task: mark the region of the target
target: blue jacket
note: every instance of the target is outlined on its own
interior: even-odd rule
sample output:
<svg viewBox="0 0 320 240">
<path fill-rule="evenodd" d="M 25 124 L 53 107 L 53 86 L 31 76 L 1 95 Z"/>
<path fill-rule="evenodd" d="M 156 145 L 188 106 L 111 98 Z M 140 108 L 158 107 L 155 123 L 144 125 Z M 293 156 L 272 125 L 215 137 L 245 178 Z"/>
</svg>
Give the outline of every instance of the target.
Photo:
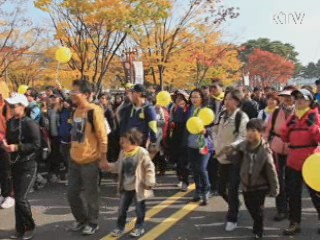
<svg viewBox="0 0 320 240">
<path fill-rule="evenodd" d="M 72 110 L 70 109 L 66 109 L 64 108 L 60 113 L 60 119 L 59 134 L 60 140 L 65 143 L 70 143 L 71 141 L 71 136 L 70 132 L 72 128 L 71 120 L 72 116 Z"/>
<path fill-rule="evenodd" d="M 133 104 L 130 104 L 122 109 L 120 115 L 120 135 L 124 134 L 124 133 L 133 128 L 135 128 L 141 132 L 143 133 L 145 141 L 150 138 L 151 142 L 154 143 L 157 141 L 156 132 L 155 132 L 150 128 L 149 123 L 153 121 L 157 121 L 156 114 L 156 112 L 153 106 L 149 104 L 146 104 L 142 107 L 138 109 L 135 109 Z"/>
</svg>

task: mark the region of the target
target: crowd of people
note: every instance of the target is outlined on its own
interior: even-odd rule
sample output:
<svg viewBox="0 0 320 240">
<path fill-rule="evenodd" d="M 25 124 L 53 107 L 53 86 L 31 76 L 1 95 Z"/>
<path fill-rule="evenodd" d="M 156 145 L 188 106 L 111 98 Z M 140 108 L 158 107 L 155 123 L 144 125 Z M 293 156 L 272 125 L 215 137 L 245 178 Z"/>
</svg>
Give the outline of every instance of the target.
<svg viewBox="0 0 320 240">
<path fill-rule="evenodd" d="M 0 93 L 0 181 L 1 191 L 0 200 L 1 208 L 15 207 L 16 231 L 12 239 L 31 239 L 34 233 L 35 225 L 27 193 L 45 187 L 48 181 L 54 183 L 62 180 L 66 181 L 68 201 L 75 221 L 71 228 L 75 232 L 81 231 L 83 235 L 93 235 L 99 228 L 98 222 L 99 212 L 99 187 L 103 172 L 116 173 L 120 197 L 118 218 L 115 229 L 111 234 L 117 238 L 125 233 L 126 216 L 129 207 L 134 201 L 137 217 L 135 228 L 130 234 L 134 238 L 144 234 L 144 221 L 146 210 L 146 200 L 153 196 L 153 189 L 156 184 L 156 176 L 165 175 L 169 165 L 175 167 L 178 185 L 181 191 L 188 192 L 191 181 L 195 183 L 195 189 L 192 201 L 204 206 L 208 204 L 212 196 L 220 195 L 228 205 L 225 230 L 229 232 L 236 230 L 240 205 L 239 194 L 242 193 L 245 204 L 253 220 L 254 239 L 261 239 L 263 235 L 264 202 L 267 196 L 275 197 L 277 213 L 274 217 L 274 222 L 289 219 L 289 227 L 283 230 L 283 234 L 292 236 L 300 232 L 302 192 L 303 186 L 302 167 L 305 160 L 312 154 L 320 151 L 320 122 L 318 101 L 320 97 L 320 80 L 316 81 L 317 92 L 313 92 L 313 86 L 304 86 L 300 88 L 288 85 L 279 91 L 270 87 L 255 87 L 252 92 L 250 87 L 224 87 L 222 81 L 214 79 L 210 85 L 195 89 L 190 92 L 179 89 L 171 92 L 172 101 L 167 107 L 160 106 L 156 100 L 157 89 L 152 87 L 148 88 L 140 84 L 128 86 L 123 93 L 104 92 L 96 94 L 91 83 L 86 80 L 74 80 L 71 91 L 66 91 L 60 84 L 56 87 L 49 86 L 42 93 L 31 87 L 24 93 Z M 200 135 L 189 133 L 186 126 L 188 119 L 196 117 L 202 108 L 210 108 L 216 116 L 213 123 L 207 125 Z M 320 219 L 320 193 L 307 187 L 316 210 Z"/>
</svg>

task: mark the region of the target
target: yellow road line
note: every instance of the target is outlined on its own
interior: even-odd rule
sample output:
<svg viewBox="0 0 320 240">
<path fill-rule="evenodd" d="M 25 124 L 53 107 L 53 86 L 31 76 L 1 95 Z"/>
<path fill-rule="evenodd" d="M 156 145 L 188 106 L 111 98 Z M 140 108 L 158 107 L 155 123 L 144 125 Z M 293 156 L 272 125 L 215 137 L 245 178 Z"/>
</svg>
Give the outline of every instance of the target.
<svg viewBox="0 0 320 240">
<path fill-rule="evenodd" d="M 187 192 L 179 192 L 163 201 L 157 205 L 153 207 L 147 212 L 145 220 L 147 221 L 168 207 L 176 202 L 183 197 L 184 197 L 195 189 L 195 185 L 193 184 L 192 184 Z M 130 221 L 130 222 L 126 224 L 126 232 L 131 232 L 129 231 L 133 230 L 135 224 L 136 218 L 135 218 Z M 99 240 L 108 240 L 112 239 L 115 240 L 120 238 L 118 238 L 112 237 L 111 234 L 110 234 Z"/>
<path fill-rule="evenodd" d="M 179 221 L 181 220 L 190 213 L 196 209 L 199 205 L 200 204 L 196 203 L 191 202 L 186 205 L 178 211 L 173 214 L 169 217 L 167 218 L 161 223 L 146 233 L 143 237 L 139 238 L 139 240 L 145 240 L 156 239 L 169 229 Z"/>
</svg>

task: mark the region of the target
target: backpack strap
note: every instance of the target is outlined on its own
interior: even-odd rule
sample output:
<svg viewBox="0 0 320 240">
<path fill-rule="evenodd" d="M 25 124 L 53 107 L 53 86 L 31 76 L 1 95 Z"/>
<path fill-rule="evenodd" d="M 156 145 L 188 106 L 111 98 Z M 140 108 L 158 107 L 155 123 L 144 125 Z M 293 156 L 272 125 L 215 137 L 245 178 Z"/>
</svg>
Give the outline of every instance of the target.
<svg viewBox="0 0 320 240">
<path fill-rule="evenodd" d="M 237 135 L 239 134 L 239 131 L 242 118 L 243 113 L 240 109 L 236 114 L 235 119 L 235 127 L 234 134 Z"/>
<path fill-rule="evenodd" d="M 92 131 L 95 132 L 94 117 L 94 109 L 90 109 L 89 111 L 88 109 L 87 116 L 88 122 L 90 123 L 92 127 Z"/>
<path fill-rule="evenodd" d="M 271 127 L 270 131 L 269 138 L 268 140 L 270 141 L 274 134 L 274 129 L 276 120 L 278 115 L 280 111 L 280 108 L 276 108 L 278 109 L 275 109 L 272 115 L 271 123 Z"/>
<path fill-rule="evenodd" d="M 267 117 L 267 115 L 265 111 L 266 110 L 261 110 L 263 111 L 262 114 L 262 120 L 265 121 Z"/>
</svg>

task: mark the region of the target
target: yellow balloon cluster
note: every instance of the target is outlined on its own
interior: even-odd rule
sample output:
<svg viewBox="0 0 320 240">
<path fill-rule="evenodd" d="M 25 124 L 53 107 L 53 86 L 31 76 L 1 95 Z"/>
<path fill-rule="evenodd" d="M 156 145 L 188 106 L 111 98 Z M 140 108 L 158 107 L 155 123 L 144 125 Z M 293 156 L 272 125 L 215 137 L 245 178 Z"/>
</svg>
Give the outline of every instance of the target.
<svg viewBox="0 0 320 240">
<path fill-rule="evenodd" d="M 192 134 L 201 134 L 203 131 L 205 126 L 209 125 L 214 121 L 215 117 L 214 113 L 211 109 L 207 108 L 202 108 L 199 112 L 198 117 L 194 117 L 190 118 L 187 122 L 187 130 Z"/>
<path fill-rule="evenodd" d="M 199 117 L 202 121 L 205 126 L 209 125 L 214 121 L 215 117 L 215 115 L 213 111 L 209 108 L 202 108 L 199 113 Z"/>
<path fill-rule="evenodd" d="M 318 153 L 316 154 L 314 154 L 307 158 L 303 166 L 302 172 L 304 180 L 309 187 L 316 191 L 320 192 L 320 154 Z"/>
<path fill-rule="evenodd" d="M 30 88 L 26 85 L 20 85 L 18 89 L 18 93 L 21 94 L 25 94 L 26 93 L 28 88 Z"/>
<path fill-rule="evenodd" d="M 60 63 L 65 63 L 69 62 L 72 56 L 72 53 L 70 49 L 66 47 L 61 47 L 56 51 L 55 56 L 56 60 Z"/>
<path fill-rule="evenodd" d="M 191 117 L 187 122 L 187 129 L 191 134 L 195 134 L 196 135 L 202 133 L 204 129 L 204 125 L 202 121 L 199 117 Z"/>
<path fill-rule="evenodd" d="M 156 104 L 162 106 L 162 107 L 166 107 L 170 104 L 171 100 L 171 97 L 169 92 L 165 91 L 161 91 L 157 94 L 156 99 Z"/>
</svg>

